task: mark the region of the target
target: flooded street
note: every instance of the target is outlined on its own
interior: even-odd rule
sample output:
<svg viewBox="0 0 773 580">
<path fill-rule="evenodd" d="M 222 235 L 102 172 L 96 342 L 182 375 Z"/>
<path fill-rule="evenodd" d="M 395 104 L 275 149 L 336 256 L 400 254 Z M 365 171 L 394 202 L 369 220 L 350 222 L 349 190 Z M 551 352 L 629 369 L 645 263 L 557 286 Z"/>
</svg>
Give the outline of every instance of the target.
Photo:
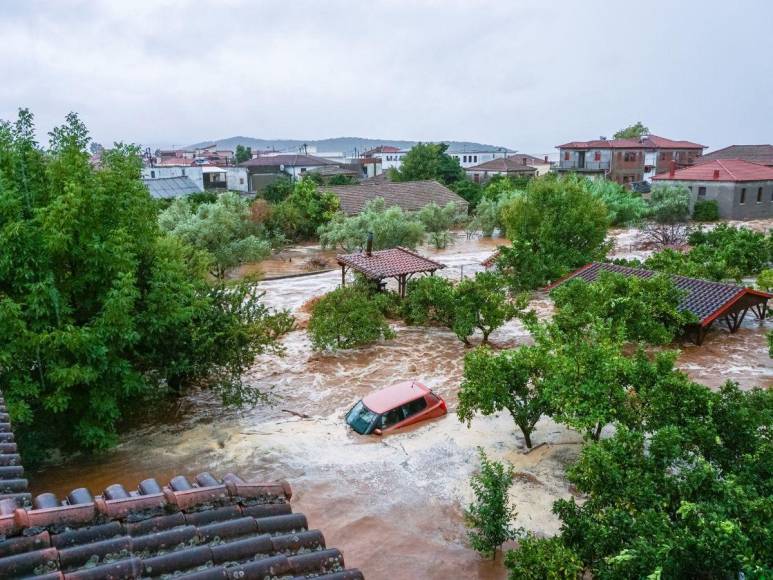
<svg viewBox="0 0 773 580">
<path fill-rule="evenodd" d="M 450 331 L 394 325 L 397 338 L 374 346 L 333 354 L 314 353 L 304 330 L 292 331 L 284 340 L 286 356 L 260 356 L 246 380 L 271 395 L 273 406 L 240 411 L 225 409 L 208 393 L 192 393 L 124 435 L 120 446 L 96 458 L 76 458 L 29 475 L 34 493 L 52 490 L 61 496 L 78 486 L 86 486 L 96 493 L 115 481 L 131 487 L 148 476 L 165 483 L 174 474 L 192 475 L 205 470 L 221 476 L 230 470 L 248 478 L 288 479 L 293 487 L 294 511 L 307 514 L 311 525 L 322 530 L 329 545 L 341 548 L 349 566 L 360 568 L 368 578 L 505 578 L 500 556 L 496 563 L 484 561 L 467 546 L 462 509 L 471 498 L 468 482 L 477 465 L 477 447 L 483 447 L 490 456 L 512 462 L 517 474 L 511 493 L 518 515 L 516 524 L 540 534 L 556 534 L 560 523 L 550 510 L 554 499 L 572 496 L 563 473 L 579 452 L 580 435 L 544 418 L 533 435 L 534 444 L 549 443 L 526 455 L 522 436 L 508 415 L 475 418 L 471 430 L 457 420 L 455 411 L 465 348 Z M 749 387 L 773 385 L 773 372 L 765 335 L 772 326 L 749 317 L 736 335 L 714 329 L 700 348 L 685 343 L 678 364 L 695 379 L 715 388 L 729 378 Z M 343 415 L 356 400 L 373 390 L 410 377 L 420 379 L 448 401 L 449 415 L 385 437 L 357 435 L 344 426 Z M 264 281 L 259 284 L 270 307 L 292 309 L 302 324 L 307 315 L 300 310 L 305 303 L 340 284 L 339 270 L 314 275 Z M 441 274 L 456 278 L 474 273 L 497 246 L 498 240 L 467 240 L 459 234 L 456 244 L 442 251 L 420 249 L 448 266 Z M 514 347 L 530 339 L 520 322 L 512 322 L 492 334 L 491 341 L 498 348 Z M 302 258 L 259 265 L 266 276 L 296 274 L 299 264 L 317 257 L 313 248 L 300 251 Z M 617 253 L 640 252 L 630 231 L 616 230 Z M 531 304 L 542 317 L 551 314 L 551 302 L 541 294 Z M 334 251 L 327 259 L 335 269 Z"/>
</svg>

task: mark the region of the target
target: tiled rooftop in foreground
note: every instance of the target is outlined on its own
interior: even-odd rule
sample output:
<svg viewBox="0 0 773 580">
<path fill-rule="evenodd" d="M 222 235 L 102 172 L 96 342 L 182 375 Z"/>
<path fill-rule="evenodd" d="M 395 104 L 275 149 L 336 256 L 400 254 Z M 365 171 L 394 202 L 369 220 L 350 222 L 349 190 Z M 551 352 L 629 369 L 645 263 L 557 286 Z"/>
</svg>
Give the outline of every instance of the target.
<svg viewBox="0 0 773 580">
<path fill-rule="evenodd" d="M 210 580 L 288 579 L 355 580 L 364 578 L 358 569 L 346 569 L 341 551 L 327 548 L 322 532 L 310 528 L 305 515 L 293 512 L 290 504 L 291 490 L 287 482 L 266 483 L 246 481 L 231 473 L 219 480 L 208 473 L 201 473 L 192 481 L 183 476 L 176 476 L 164 487 L 152 478 L 142 481 L 136 490 L 127 490 L 120 484 L 112 484 L 96 497 L 86 488 L 75 489 L 65 498 L 57 498 L 53 493 L 41 493 L 32 500 L 27 488 L 4 403 L 0 396 L 2 445 L 0 458 L 0 579 L 35 578 L 41 580 L 77 580 L 155 578 Z"/>
</svg>

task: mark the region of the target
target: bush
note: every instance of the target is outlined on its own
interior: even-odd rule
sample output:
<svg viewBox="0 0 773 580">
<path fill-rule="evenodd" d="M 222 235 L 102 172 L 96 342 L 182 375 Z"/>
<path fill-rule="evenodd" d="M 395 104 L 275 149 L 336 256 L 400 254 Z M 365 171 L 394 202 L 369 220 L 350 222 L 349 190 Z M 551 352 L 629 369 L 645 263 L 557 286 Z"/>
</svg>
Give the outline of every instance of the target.
<svg viewBox="0 0 773 580">
<path fill-rule="evenodd" d="M 276 205 L 272 213 L 270 223 L 270 228 L 275 235 L 280 234 L 286 238 L 292 240 L 310 239 L 316 234 L 320 226 L 330 221 L 336 214 L 339 208 L 339 201 L 336 195 L 328 191 L 321 193 L 313 179 L 306 177 L 294 183 L 292 191 L 284 200 Z"/>
<path fill-rule="evenodd" d="M 610 225 L 625 225 L 637 222 L 648 216 L 650 210 L 646 201 L 638 194 L 612 181 L 604 179 L 586 180 L 589 191 L 606 206 Z"/>
<path fill-rule="evenodd" d="M 741 277 L 754 275 L 760 272 L 770 263 L 771 253 L 771 237 L 745 227 L 737 227 L 722 223 L 710 230 L 698 229 L 689 235 L 689 243 L 694 246 L 690 254 L 692 260 L 702 262 L 710 260 L 724 263 L 726 267 L 731 273 L 729 277 Z"/>
<path fill-rule="evenodd" d="M 364 249 L 367 239 L 368 233 L 373 233 L 373 248 L 377 250 L 403 246 L 414 249 L 424 238 L 425 232 L 424 227 L 420 222 L 406 215 L 399 206 L 386 207 L 383 198 L 377 198 L 368 202 L 360 214 L 348 217 L 341 213 L 337 213 L 330 222 L 322 225 L 318 230 L 322 248 L 340 248 L 346 252 L 352 252 Z"/>
<path fill-rule="evenodd" d="M 560 537 L 546 538 L 538 538 L 531 534 L 518 538 L 519 545 L 517 549 L 508 551 L 505 558 L 505 566 L 508 571 L 510 580 L 577 580 L 582 577 L 583 569 L 582 562 L 574 552 L 565 545 Z"/>
<path fill-rule="evenodd" d="M 477 205 L 474 216 L 475 217 L 477 229 L 479 229 L 484 237 L 491 237 L 499 224 L 499 210 L 497 201 L 487 198 L 483 198 Z"/>
<path fill-rule="evenodd" d="M 401 312 L 406 322 L 412 325 L 430 325 L 434 324 L 449 327 L 453 324 L 454 308 L 454 288 L 452 283 L 446 279 L 439 276 L 426 276 L 421 278 L 410 280 L 407 288 L 406 297 L 402 305 Z"/>
<path fill-rule="evenodd" d="M 465 512 L 466 525 L 471 528 L 468 534 L 472 547 L 482 555 L 495 557 L 496 551 L 505 542 L 515 537 L 512 521 L 517 514 L 510 504 L 508 492 L 512 484 L 514 472 L 513 467 L 496 461 L 489 460 L 483 450 L 479 447 L 480 472 L 472 477 L 470 484 L 475 495 L 475 499 Z"/>
<path fill-rule="evenodd" d="M 707 222 L 712 222 L 720 219 L 718 202 L 715 200 L 700 200 L 695 203 L 693 210 L 692 219 L 696 221 Z"/>
<path fill-rule="evenodd" d="M 292 179 L 288 176 L 283 176 L 269 184 L 264 188 L 261 194 L 265 200 L 271 203 L 277 204 L 282 202 L 292 193 L 294 184 Z"/>
<path fill-rule="evenodd" d="M 361 288 L 353 287 L 343 287 L 328 293 L 314 305 L 308 327 L 308 332 L 314 349 L 347 349 L 394 337 L 394 333 L 387 322 L 378 301 Z"/>
<path fill-rule="evenodd" d="M 757 278 L 756 282 L 756 286 L 763 291 L 768 292 L 773 288 L 773 269 L 766 269 L 761 272 Z"/>
<path fill-rule="evenodd" d="M 449 231 L 452 227 L 461 222 L 465 217 L 459 213 L 458 205 L 450 201 L 446 206 L 441 207 L 432 202 L 424 207 L 416 214 L 417 219 L 422 223 L 429 234 L 429 241 L 438 249 L 444 248 L 454 240 Z"/>
<path fill-rule="evenodd" d="M 513 287 L 529 289 L 540 287 L 574 269 L 605 256 L 609 247 L 605 240 L 608 226 L 607 208 L 587 190 L 584 181 L 572 176 L 562 177 L 549 175 L 530 180 L 525 193 L 514 198 L 503 208 L 503 219 L 507 235 L 513 241 L 513 250 L 509 252 L 504 251 L 500 262 Z M 516 276 L 525 278 L 520 281 Z"/>
<path fill-rule="evenodd" d="M 651 215 L 654 221 L 659 224 L 669 224 L 682 223 L 687 221 L 689 217 L 690 193 L 686 187 L 681 185 L 676 186 L 658 184 L 652 188 L 649 201 Z"/>
</svg>

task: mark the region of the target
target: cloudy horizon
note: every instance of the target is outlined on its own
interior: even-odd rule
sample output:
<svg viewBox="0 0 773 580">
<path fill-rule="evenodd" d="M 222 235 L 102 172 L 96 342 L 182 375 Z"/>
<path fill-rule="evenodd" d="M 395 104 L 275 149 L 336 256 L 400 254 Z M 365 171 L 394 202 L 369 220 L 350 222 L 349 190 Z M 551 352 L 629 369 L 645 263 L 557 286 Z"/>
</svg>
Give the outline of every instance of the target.
<svg viewBox="0 0 773 580">
<path fill-rule="evenodd" d="M 0 7 L 0 60 L 5 82 L 0 88 L 0 119 L 13 119 L 21 106 L 33 111 L 41 138 L 70 111 L 78 112 L 97 142 L 125 141 L 157 146 L 182 145 L 240 135 L 268 139 L 318 139 L 346 136 L 383 139 L 475 141 L 537 154 L 554 153 L 554 146 L 565 141 L 598 138 L 641 119 L 657 135 L 700 142 L 714 149 L 737 143 L 773 142 L 773 35 L 773 3 L 762 0 L 742 0 L 731 8 L 717 1 L 654 2 L 642 7 L 594 0 L 583 2 L 458 2 L 390 0 L 357 4 L 338 2 L 253 3 L 234 0 L 201 3 L 182 0 L 142 3 L 38 0 Z"/>
</svg>

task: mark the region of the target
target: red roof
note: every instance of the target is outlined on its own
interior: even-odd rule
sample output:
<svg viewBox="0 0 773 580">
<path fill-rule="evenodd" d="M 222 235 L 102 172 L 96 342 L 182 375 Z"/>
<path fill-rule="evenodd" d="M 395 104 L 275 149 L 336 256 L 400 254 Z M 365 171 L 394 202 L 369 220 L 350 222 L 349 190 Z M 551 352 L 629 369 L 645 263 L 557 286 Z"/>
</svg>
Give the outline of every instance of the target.
<svg viewBox="0 0 773 580">
<path fill-rule="evenodd" d="M 239 164 L 239 166 L 246 167 L 277 167 L 282 165 L 287 166 L 306 166 L 311 167 L 329 165 L 336 165 L 336 163 L 327 159 L 309 155 L 291 154 L 279 154 L 281 155 L 264 156 L 253 158 Z"/>
<path fill-rule="evenodd" d="M 363 403 L 372 411 L 376 413 L 383 413 L 424 396 L 431 391 L 421 383 L 414 381 L 404 381 L 390 386 L 372 393 L 363 398 Z"/>
<path fill-rule="evenodd" d="M 535 173 L 536 169 L 532 166 L 528 164 L 529 159 L 524 156 L 518 157 L 512 156 L 505 158 L 496 158 L 480 164 L 465 169 L 465 171 L 472 172 L 481 171 L 504 172 Z"/>
<path fill-rule="evenodd" d="M 761 144 L 759 145 L 732 145 L 706 154 L 696 159 L 695 163 L 702 163 L 712 161 L 716 159 L 741 159 L 750 162 L 773 166 L 773 145 L 769 144 Z"/>
<path fill-rule="evenodd" d="M 687 141 L 678 141 L 654 135 L 648 135 L 638 139 L 621 139 L 581 141 L 573 141 L 556 147 L 560 149 L 702 149 L 707 146 Z"/>
<path fill-rule="evenodd" d="M 446 266 L 424 257 L 403 247 L 373 251 L 370 256 L 363 252 L 337 256 L 338 265 L 348 266 L 369 278 L 378 280 L 401 275 L 423 272 L 433 272 Z"/>
<path fill-rule="evenodd" d="M 364 155 L 370 155 L 380 153 L 396 153 L 401 152 L 400 148 L 392 146 L 381 145 L 381 146 L 376 147 L 365 152 Z"/>
<path fill-rule="evenodd" d="M 695 181 L 724 181 L 729 182 L 762 181 L 773 180 L 773 167 L 737 159 L 717 159 L 675 171 L 673 175 L 665 173 L 654 176 L 652 180 Z"/>
</svg>

